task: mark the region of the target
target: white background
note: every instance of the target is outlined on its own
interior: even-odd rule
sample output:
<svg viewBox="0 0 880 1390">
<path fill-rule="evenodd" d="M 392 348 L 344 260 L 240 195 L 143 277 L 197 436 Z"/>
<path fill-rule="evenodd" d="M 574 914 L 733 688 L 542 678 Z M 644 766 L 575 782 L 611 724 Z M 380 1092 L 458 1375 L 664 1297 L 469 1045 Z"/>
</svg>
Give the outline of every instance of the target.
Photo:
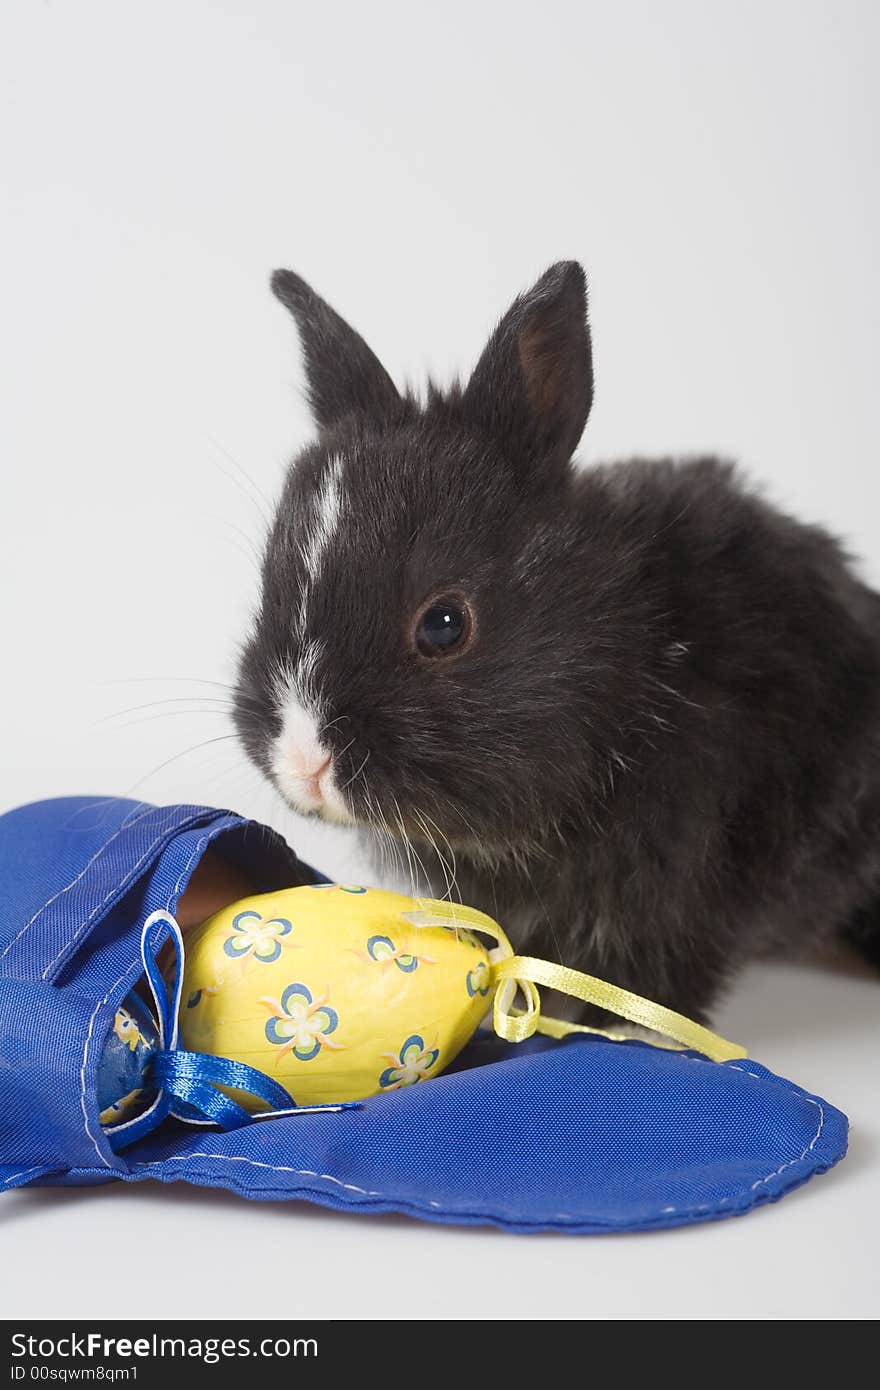
<svg viewBox="0 0 880 1390">
<path fill-rule="evenodd" d="M 582 457 L 713 448 L 740 457 L 779 502 L 844 534 L 871 577 L 880 579 L 877 374 L 880 303 L 877 153 L 880 10 L 872 1 L 720 3 L 338 3 L 323 6 L 277 0 L 5 1 L 0 6 L 0 587 L 3 640 L 0 807 L 64 792 L 134 793 L 147 799 L 228 803 L 278 825 L 305 855 L 342 878 L 364 873 L 346 833 L 297 823 L 242 760 L 229 733 L 225 683 L 255 595 L 255 552 L 288 456 L 307 436 L 293 326 L 265 288 L 270 268 L 286 263 L 304 274 L 366 335 L 399 381 L 467 369 L 505 304 L 554 258 L 579 257 L 590 273 L 598 394 Z M 757 1057 L 848 1111 L 854 1123 L 851 1158 L 833 1173 L 747 1220 L 659 1235 L 615 1239 L 525 1238 L 242 1201 L 179 1187 L 11 1195 L 0 1205 L 0 1291 L 4 1315 L 400 1316 L 395 1294 L 422 1270 L 425 1316 L 861 1317 L 877 1313 L 878 1200 L 877 980 L 810 967 L 751 970 L 717 1022 Z M 290 1272 L 279 1284 L 257 1277 L 269 1256 Z"/>
</svg>

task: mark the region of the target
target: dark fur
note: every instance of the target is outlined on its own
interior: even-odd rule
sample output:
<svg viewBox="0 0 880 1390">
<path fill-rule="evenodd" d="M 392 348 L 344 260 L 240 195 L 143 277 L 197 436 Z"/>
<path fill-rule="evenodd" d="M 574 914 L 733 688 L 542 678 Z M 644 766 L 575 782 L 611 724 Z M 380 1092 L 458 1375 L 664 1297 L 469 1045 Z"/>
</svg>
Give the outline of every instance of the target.
<svg viewBox="0 0 880 1390">
<path fill-rule="evenodd" d="M 319 437 L 291 466 L 264 560 L 262 605 L 242 657 L 237 722 L 246 749 L 267 773 L 269 742 L 280 727 L 268 678 L 298 655 L 292 620 L 302 580 L 296 544 L 320 470 L 331 453 L 344 459 L 343 517 L 310 609 L 309 637 L 321 636 L 325 654 L 315 673 L 342 785 L 360 823 L 399 830 L 398 811 L 440 894 L 445 880 L 425 829 L 457 867 L 458 891 L 511 929 L 515 946 L 586 969 L 696 1017 L 705 1017 L 720 987 L 746 960 L 770 949 L 798 951 L 846 929 L 877 957 L 880 884 L 880 599 L 854 576 L 834 539 L 769 507 L 718 459 L 631 461 L 576 472 L 569 462 L 589 413 L 592 379 L 583 272 L 573 263 L 560 263 L 519 299 L 497 329 L 466 388 L 402 399 L 366 345 L 296 275 L 279 271 L 272 285 L 298 321 Z M 460 658 L 425 662 L 412 647 L 410 621 L 426 597 L 454 588 L 467 594 L 476 615 L 476 639 Z"/>
</svg>

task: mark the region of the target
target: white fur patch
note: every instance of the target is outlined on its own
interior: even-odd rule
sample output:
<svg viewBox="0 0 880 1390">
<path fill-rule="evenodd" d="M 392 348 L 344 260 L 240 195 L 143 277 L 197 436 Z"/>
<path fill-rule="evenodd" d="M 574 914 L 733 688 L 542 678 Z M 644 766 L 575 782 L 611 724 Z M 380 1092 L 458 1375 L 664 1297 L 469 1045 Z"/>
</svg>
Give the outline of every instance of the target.
<svg viewBox="0 0 880 1390">
<path fill-rule="evenodd" d="M 324 717 L 314 672 L 324 649 L 321 640 L 306 638 L 311 593 L 319 577 L 329 548 L 339 525 L 342 508 L 343 458 L 339 454 L 332 456 L 321 479 L 313 507 L 304 524 L 304 531 L 299 550 L 304 572 L 296 622 L 302 646 L 295 668 L 279 672 L 275 684 L 276 706 L 282 720 L 282 730 L 276 741 L 272 757 L 272 767 L 277 785 L 291 805 L 305 813 L 320 813 L 325 819 L 351 825 L 354 821 L 338 787 L 333 762 L 323 769 L 331 751 L 321 742 L 320 729 Z"/>
<path fill-rule="evenodd" d="M 341 489 L 343 462 L 341 455 L 335 455 L 330 461 L 321 483 L 313 514 L 308 523 L 305 536 L 300 545 L 300 553 L 305 573 L 298 614 L 298 623 L 300 634 L 305 634 L 310 593 L 320 573 L 323 559 L 338 528 L 341 511 Z"/>
<path fill-rule="evenodd" d="M 307 644 L 293 672 L 281 674 L 276 684 L 276 697 L 283 728 L 276 740 L 272 756 L 272 768 L 277 785 L 290 804 L 305 814 L 318 813 L 328 820 L 341 824 L 353 824 L 354 820 L 339 790 L 333 761 L 323 767 L 332 754 L 320 738 L 321 713 L 314 680 L 314 669 L 321 652 L 321 645 L 314 641 Z"/>
</svg>

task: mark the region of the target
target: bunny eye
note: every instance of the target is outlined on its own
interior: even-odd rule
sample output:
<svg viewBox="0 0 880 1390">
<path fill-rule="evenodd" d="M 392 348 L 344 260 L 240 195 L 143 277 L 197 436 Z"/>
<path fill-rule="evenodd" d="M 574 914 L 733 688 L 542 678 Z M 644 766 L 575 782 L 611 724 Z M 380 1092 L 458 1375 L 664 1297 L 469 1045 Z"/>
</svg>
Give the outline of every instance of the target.
<svg viewBox="0 0 880 1390">
<path fill-rule="evenodd" d="M 430 605 L 421 612 L 415 626 L 415 644 L 421 655 L 431 658 L 458 654 L 467 646 L 473 630 L 473 625 L 470 609 L 462 598 L 455 596 L 444 596 L 431 601 Z"/>
</svg>

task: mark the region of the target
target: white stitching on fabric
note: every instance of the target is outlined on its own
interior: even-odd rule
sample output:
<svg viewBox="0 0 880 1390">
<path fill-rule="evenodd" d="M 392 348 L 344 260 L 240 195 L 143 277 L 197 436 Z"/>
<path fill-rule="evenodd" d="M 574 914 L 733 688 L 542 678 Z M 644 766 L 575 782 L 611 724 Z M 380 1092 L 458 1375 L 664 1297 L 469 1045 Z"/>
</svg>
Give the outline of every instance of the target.
<svg viewBox="0 0 880 1390">
<path fill-rule="evenodd" d="M 770 1181 L 786 1169 L 804 1160 L 818 1142 L 824 1126 L 825 1112 L 820 1102 L 805 1094 L 792 1089 L 790 1093 L 816 1106 L 820 1113 L 818 1128 L 811 1141 L 798 1156 L 784 1163 L 764 1177 L 755 1181 L 748 1190 L 752 1191 Z M 715 1204 L 707 1203 L 684 1209 L 702 1211 L 721 1206 L 733 1199 L 729 1197 L 721 1197 Z M 748 1068 L 730 1062 L 726 1064 L 731 1070 L 737 1070 L 757 1080 L 762 1080 L 761 1076 Z M 682 1209 L 675 1206 L 662 1207 L 662 1214 L 674 1214 Z M 683 1057 L 682 1060 L 694 1061 L 699 1059 Z"/>
<path fill-rule="evenodd" d="M 345 1183 L 332 1175 L 280 1165 L 273 1165 L 238 1155 L 228 1155 L 203 1151 L 194 1151 L 184 1155 L 173 1155 L 166 1159 L 134 1163 L 132 1168 L 160 1167 L 172 1162 L 185 1162 L 190 1158 L 203 1157 L 213 1160 L 244 1163 L 258 1168 L 327 1180 L 341 1188 L 368 1196 L 394 1200 L 386 1194 Z M 751 1185 L 750 1192 L 766 1183 L 786 1169 L 804 1161 L 818 1141 L 824 1126 L 825 1114 L 823 1106 L 811 1097 L 792 1088 L 791 1094 L 816 1106 L 820 1112 L 819 1124 L 813 1139 L 798 1156 L 788 1161 Z M 731 1197 L 723 1197 L 714 1203 L 702 1203 L 683 1208 L 672 1206 L 663 1207 L 660 1214 L 674 1214 L 682 1210 L 693 1211 L 713 1210 L 731 1201 Z M 728 1063 L 731 1069 L 740 1071 L 754 1079 L 762 1079 L 758 1074 L 743 1067 Z M 456 1208 L 428 1199 L 428 1206 L 452 1211 Z M 573 1219 L 566 1214 L 557 1213 L 554 1219 Z"/>
<path fill-rule="evenodd" d="M 129 966 L 109 990 L 102 1000 L 97 1005 L 91 1017 L 85 1042 L 80 1076 L 81 1082 L 81 1107 L 83 1114 L 86 1132 L 105 1167 L 113 1168 L 99 1148 L 98 1142 L 90 1127 L 86 1099 L 85 1074 L 90 1044 L 96 1018 L 101 1009 L 119 986 L 132 967 Z M 165 906 L 166 911 L 170 910 L 170 903 L 179 891 L 183 880 L 200 851 L 207 846 L 212 835 L 206 830 L 198 841 L 182 870 Z"/>
<path fill-rule="evenodd" d="M 102 999 L 97 1003 L 91 1016 L 85 1042 L 80 1076 L 81 1084 L 81 1107 L 84 1119 L 85 1131 L 92 1143 L 98 1156 L 105 1167 L 109 1168 L 113 1166 L 102 1153 L 97 1140 L 90 1128 L 86 1099 L 85 1076 L 89 1050 L 95 1022 L 100 1011 L 107 1002 L 110 996 L 119 986 L 131 968 L 129 965 Z"/>
<path fill-rule="evenodd" d="M 177 1161 L 182 1162 L 194 1157 L 204 1157 L 213 1160 L 218 1159 L 230 1162 L 239 1162 L 276 1172 L 285 1172 L 300 1176 L 306 1176 L 327 1180 L 341 1188 L 364 1195 L 382 1197 L 382 1193 L 346 1183 L 332 1175 L 309 1170 L 300 1170 L 292 1167 L 265 1163 L 237 1155 L 213 1154 L 206 1151 L 193 1151 L 188 1154 L 172 1156 L 168 1159 L 139 1162 L 131 1166 L 138 1168 L 161 1166 L 165 1163 Z M 440 1205 L 432 1202 L 431 1205 Z"/>
<path fill-rule="evenodd" d="M 122 881 L 113 886 L 102 901 L 93 910 L 44 971 L 41 978 L 45 980 L 62 956 L 74 947 L 85 931 L 110 898 L 117 894 L 122 894 L 130 885 L 139 870 L 146 860 L 153 852 L 168 832 L 169 827 L 166 826 L 162 833 L 148 848 Z"/>
<path fill-rule="evenodd" d="M 34 1167 L 26 1168 L 6 1179 L 0 1185 L 0 1190 L 5 1190 L 9 1188 L 20 1178 L 29 1173 L 36 1174 L 50 1171 L 42 1165 L 39 1165 Z"/>
<path fill-rule="evenodd" d="M 152 810 L 157 809 L 149 805 L 147 810 L 140 816 L 131 821 L 126 818 L 109 839 L 99 848 L 88 862 L 81 870 L 64 888 L 60 889 L 46 901 L 12 939 L 0 953 L 2 960 L 15 944 L 33 925 L 46 909 L 72 889 L 83 877 L 114 840 L 133 824 L 149 815 Z"/>
<path fill-rule="evenodd" d="M 752 1190 L 769 1181 L 786 1169 L 805 1159 L 807 1155 L 815 1146 L 818 1141 L 824 1126 L 825 1114 L 823 1106 L 818 1102 L 809 1097 L 805 1096 L 809 1103 L 816 1105 L 820 1113 L 820 1121 L 815 1136 L 809 1145 L 803 1150 L 799 1156 L 783 1164 L 772 1173 L 752 1184 Z"/>
</svg>

